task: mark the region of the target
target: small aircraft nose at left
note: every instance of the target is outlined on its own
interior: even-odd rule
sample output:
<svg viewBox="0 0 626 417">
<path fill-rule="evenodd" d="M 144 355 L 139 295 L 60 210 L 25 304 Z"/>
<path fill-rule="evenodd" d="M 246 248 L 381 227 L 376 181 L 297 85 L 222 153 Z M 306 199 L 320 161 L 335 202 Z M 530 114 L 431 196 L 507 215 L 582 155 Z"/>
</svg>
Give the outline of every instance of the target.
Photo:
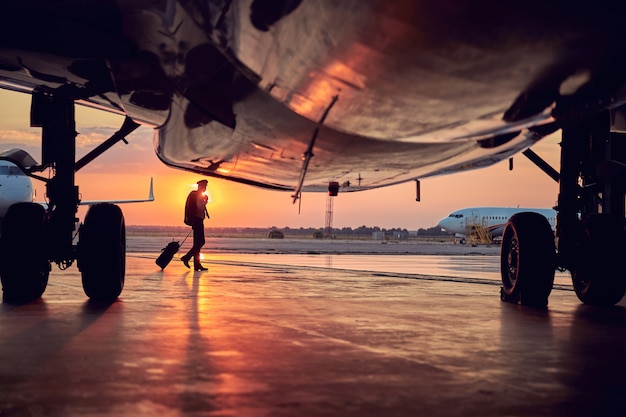
<svg viewBox="0 0 626 417">
<path fill-rule="evenodd" d="M 442 219 L 438 222 L 438 227 L 442 228 L 443 229 L 448 230 L 448 229 L 450 225 L 450 219 L 447 217 Z"/>
<path fill-rule="evenodd" d="M 456 233 L 461 231 L 458 230 L 462 226 L 462 222 L 458 214 L 455 212 L 446 217 L 442 219 L 438 222 L 438 227 L 439 227 L 449 232 L 453 232 Z"/>
<path fill-rule="evenodd" d="M 16 165 L 11 162 L 4 160 L 0 160 L 0 218 L 4 218 L 9 207 L 13 204 L 20 202 L 33 202 L 33 187 L 31 179 Z"/>
</svg>

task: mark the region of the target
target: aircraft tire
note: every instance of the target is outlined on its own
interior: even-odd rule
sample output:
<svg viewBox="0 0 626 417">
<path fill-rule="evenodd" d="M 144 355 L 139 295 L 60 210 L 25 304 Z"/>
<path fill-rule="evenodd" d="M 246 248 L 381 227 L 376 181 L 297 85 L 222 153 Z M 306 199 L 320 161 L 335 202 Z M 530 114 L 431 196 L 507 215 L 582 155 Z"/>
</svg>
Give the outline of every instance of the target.
<svg viewBox="0 0 626 417">
<path fill-rule="evenodd" d="M 602 214 L 595 214 L 583 222 L 584 236 L 577 259 L 581 263 L 571 271 L 572 282 L 577 296 L 584 304 L 605 306 L 614 305 L 621 300 L 626 290 L 626 278 L 623 267 L 623 257 L 626 252 L 626 233 L 619 219 L 613 216 Z"/>
<path fill-rule="evenodd" d="M 539 214 L 530 212 L 522 212 L 512 216 L 507 223 L 503 232 L 501 248 L 501 274 L 502 278 L 501 299 L 506 302 L 515 303 L 536 307 L 545 307 L 554 282 L 556 259 L 554 236 L 550 225 L 545 217 Z"/>
<path fill-rule="evenodd" d="M 24 202 L 14 204 L 9 208 L 3 222 L 0 238 L 0 275 L 3 291 L 3 301 L 12 304 L 23 304 L 34 300 L 40 297 L 46 289 L 51 268 L 46 249 L 45 222 L 45 210 L 40 204 Z"/>
<path fill-rule="evenodd" d="M 84 292 L 91 300 L 105 302 L 112 302 L 121 294 L 124 285 L 125 271 L 126 242 L 124 217 L 120 208 L 116 205 L 108 203 L 101 203 L 92 206 L 86 214 L 84 223 L 80 230 L 78 248 L 78 267 L 81 272 Z"/>
</svg>

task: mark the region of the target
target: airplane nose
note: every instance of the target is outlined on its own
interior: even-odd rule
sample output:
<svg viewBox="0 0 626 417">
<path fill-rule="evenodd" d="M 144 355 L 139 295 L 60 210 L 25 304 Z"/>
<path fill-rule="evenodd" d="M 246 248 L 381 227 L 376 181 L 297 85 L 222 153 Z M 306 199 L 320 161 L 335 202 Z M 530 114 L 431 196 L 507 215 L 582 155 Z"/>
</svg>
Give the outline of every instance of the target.
<svg viewBox="0 0 626 417">
<path fill-rule="evenodd" d="M 447 229 L 449 225 L 449 218 L 445 218 L 441 220 L 440 220 L 438 224 L 439 227 L 445 229 Z"/>
</svg>

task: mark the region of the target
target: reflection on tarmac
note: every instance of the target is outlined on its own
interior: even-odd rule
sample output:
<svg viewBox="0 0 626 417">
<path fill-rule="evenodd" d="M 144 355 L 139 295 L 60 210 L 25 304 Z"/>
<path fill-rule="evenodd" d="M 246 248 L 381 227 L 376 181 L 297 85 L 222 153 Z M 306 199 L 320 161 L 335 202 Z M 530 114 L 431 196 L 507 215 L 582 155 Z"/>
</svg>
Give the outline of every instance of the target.
<svg viewBox="0 0 626 417">
<path fill-rule="evenodd" d="M 499 256 L 492 255 L 474 256 L 420 255 L 360 255 L 342 254 L 338 255 L 320 254 L 311 255 L 295 254 L 209 254 L 204 257 L 210 261 L 226 261 L 230 263 L 241 263 L 300 266 L 304 267 L 337 269 L 395 274 L 412 274 L 463 279 L 486 280 L 500 283 L 500 261 Z M 561 272 L 557 271 L 555 275 L 555 284 L 564 288 L 571 287 L 571 278 L 569 272 Z"/>
<path fill-rule="evenodd" d="M 204 250 L 204 256 L 207 261 L 250 264 L 286 265 L 303 267 L 324 268 L 397 274 L 420 275 L 479 281 L 500 282 L 499 245 L 483 245 L 479 246 L 411 241 L 390 242 L 370 240 L 356 240 L 278 239 L 218 238 L 209 240 Z M 134 248 L 139 251 L 139 255 L 155 258 L 166 240 L 133 236 L 130 241 L 128 249 Z M 555 285 L 564 288 L 571 288 L 571 278 L 569 272 L 556 272 Z M 181 249 L 179 255 L 187 250 L 188 243 Z M 179 256 L 175 256 L 174 262 L 178 261 Z"/>
<path fill-rule="evenodd" d="M 163 272 L 154 263 L 155 256 L 145 253 L 128 256 L 126 283 L 121 299 L 107 306 L 86 302 L 77 269 L 53 270 L 44 299 L 22 306 L 0 305 L 0 416 L 292 416 L 463 416 L 575 417 L 624 415 L 626 385 L 626 309 L 621 305 L 606 310 L 581 305 L 572 291 L 553 290 L 547 310 L 538 310 L 500 302 L 497 286 L 436 279 L 405 279 L 407 276 L 345 270 L 209 259 L 207 273 L 192 273 L 175 259 Z"/>
</svg>

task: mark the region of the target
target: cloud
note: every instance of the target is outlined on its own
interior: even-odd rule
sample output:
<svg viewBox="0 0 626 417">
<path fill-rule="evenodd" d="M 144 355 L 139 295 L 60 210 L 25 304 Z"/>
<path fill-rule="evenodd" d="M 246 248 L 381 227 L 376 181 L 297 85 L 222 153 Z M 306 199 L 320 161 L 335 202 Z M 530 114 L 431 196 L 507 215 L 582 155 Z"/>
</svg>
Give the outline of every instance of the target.
<svg viewBox="0 0 626 417">
<path fill-rule="evenodd" d="M 77 137 L 77 148 L 91 148 L 99 145 L 114 135 L 117 130 L 116 128 L 108 127 L 88 127 L 81 129 Z M 147 149 L 153 149 L 152 142 L 153 133 L 151 128 L 147 128 L 140 128 L 130 134 L 126 138 L 129 143 L 133 148 L 146 150 Z"/>
<path fill-rule="evenodd" d="M 41 133 L 39 129 L 26 129 L 24 130 L 0 130 L 0 143 L 5 144 L 10 143 L 14 144 L 29 145 L 39 145 L 41 142 Z"/>
<path fill-rule="evenodd" d="M 153 165 L 158 160 L 155 156 L 152 141 L 154 129 L 141 127 L 127 137 L 128 144 L 121 142 L 116 143 L 84 168 L 86 171 L 93 172 L 109 173 L 114 166 L 116 171 L 126 172 L 140 172 Z M 0 151 L 16 148 L 23 149 L 34 157 L 37 161 L 41 163 L 41 128 L 30 128 L 28 129 L 0 129 Z M 80 159 L 112 136 L 118 128 L 108 127 L 87 127 L 81 128 L 76 140 L 76 160 Z"/>
</svg>

